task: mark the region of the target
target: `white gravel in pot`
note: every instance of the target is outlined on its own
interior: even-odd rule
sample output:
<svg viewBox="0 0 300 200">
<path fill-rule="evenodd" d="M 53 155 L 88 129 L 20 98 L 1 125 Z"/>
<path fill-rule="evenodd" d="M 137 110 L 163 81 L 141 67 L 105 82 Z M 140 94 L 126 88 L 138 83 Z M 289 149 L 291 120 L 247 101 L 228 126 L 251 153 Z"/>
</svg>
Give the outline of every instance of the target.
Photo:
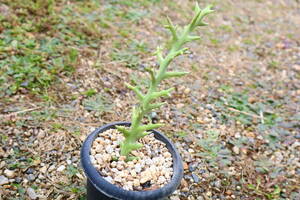
<svg viewBox="0 0 300 200">
<path fill-rule="evenodd" d="M 151 133 L 140 140 L 140 142 L 145 145 L 140 149 L 132 152 L 133 156 L 139 157 L 139 159 L 127 162 L 125 161 L 125 157 L 120 155 L 120 143 L 124 137 L 117 129 L 110 129 L 100 134 L 94 141 L 91 150 L 91 161 L 102 176 L 109 182 L 127 190 L 150 190 L 162 187 L 170 181 L 173 174 L 173 163 L 171 154 L 164 143 L 154 138 L 154 134 Z"/>
</svg>

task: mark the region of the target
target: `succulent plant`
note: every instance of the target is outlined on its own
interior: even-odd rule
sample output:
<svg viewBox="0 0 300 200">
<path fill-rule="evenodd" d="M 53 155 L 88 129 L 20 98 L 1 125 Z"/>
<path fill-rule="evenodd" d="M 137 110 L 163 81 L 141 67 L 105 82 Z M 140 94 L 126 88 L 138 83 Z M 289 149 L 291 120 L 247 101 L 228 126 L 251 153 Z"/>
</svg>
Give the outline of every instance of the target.
<svg viewBox="0 0 300 200">
<path fill-rule="evenodd" d="M 204 17 L 213 12 L 211 4 L 202 10 L 196 3 L 194 16 L 189 24 L 183 27 L 178 27 L 174 25 L 168 17 L 167 19 L 168 23 L 166 27 L 172 34 L 171 43 L 166 55 L 164 55 L 162 47 L 158 47 L 155 53 L 158 59 L 159 69 L 155 69 L 147 68 L 146 70 L 150 76 L 149 86 L 146 95 L 141 91 L 138 86 L 133 86 L 127 83 L 125 84 L 129 89 L 133 90 L 137 97 L 139 102 L 138 105 L 133 108 L 130 127 L 117 126 L 117 129 L 122 132 L 125 138 L 121 144 L 121 155 L 125 156 L 129 159 L 134 157 L 130 157 L 130 152 L 138 149 L 144 146 L 137 140 L 147 135 L 149 130 L 155 129 L 160 127 L 164 124 L 149 124 L 143 125 L 142 122 L 143 117 L 154 109 L 157 109 L 165 104 L 165 102 L 154 103 L 154 101 L 161 97 L 170 95 L 170 93 L 174 88 L 159 91 L 159 84 L 166 79 L 176 77 L 180 77 L 187 74 L 189 72 L 167 71 L 167 69 L 173 59 L 180 55 L 184 54 L 188 49 L 182 47 L 187 43 L 200 39 L 201 38 L 190 34 L 198 27 L 208 25 L 203 21 Z"/>
</svg>

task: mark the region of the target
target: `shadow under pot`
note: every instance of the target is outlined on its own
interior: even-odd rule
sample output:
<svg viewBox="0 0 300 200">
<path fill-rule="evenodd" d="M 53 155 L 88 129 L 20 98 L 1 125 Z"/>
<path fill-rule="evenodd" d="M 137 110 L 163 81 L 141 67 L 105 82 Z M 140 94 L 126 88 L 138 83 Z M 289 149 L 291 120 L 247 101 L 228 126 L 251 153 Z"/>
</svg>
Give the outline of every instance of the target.
<svg viewBox="0 0 300 200">
<path fill-rule="evenodd" d="M 85 173 L 87 177 L 87 200 L 150 200 L 156 200 L 163 199 L 167 197 L 173 193 L 179 185 L 183 176 L 183 169 L 182 160 L 180 156 L 173 143 L 165 136 L 159 132 L 155 130 L 151 131 L 156 139 L 164 143 L 171 154 L 172 158 L 173 166 L 173 174 L 170 181 L 162 187 L 157 189 L 151 190 L 143 191 L 126 190 L 116 185 L 112 184 L 105 179 L 94 166 L 91 161 L 90 157 L 90 153 L 92 146 L 93 142 L 98 136 L 100 134 L 110 129 L 116 129 L 115 125 L 116 126 L 130 126 L 130 122 L 115 122 L 98 128 L 90 134 L 84 142 L 81 151 L 81 164 Z"/>
</svg>

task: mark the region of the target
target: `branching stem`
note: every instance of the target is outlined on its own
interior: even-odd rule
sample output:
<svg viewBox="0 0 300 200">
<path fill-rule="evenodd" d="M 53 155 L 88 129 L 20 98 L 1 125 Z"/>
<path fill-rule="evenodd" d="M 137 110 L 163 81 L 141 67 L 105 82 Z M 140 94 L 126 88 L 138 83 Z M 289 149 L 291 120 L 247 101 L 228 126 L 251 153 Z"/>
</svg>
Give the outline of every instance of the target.
<svg viewBox="0 0 300 200">
<path fill-rule="evenodd" d="M 201 10 L 197 3 L 195 9 L 195 14 L 193 18 L 189 24 L 182 29 L 177 29 L 168 17 L 168 24 L 166 27 L 170 30 L 172 37 L 172 41 L 171 46 L 166 56 L 164 58 L 162 48 L 158 47 L 155 53 L 157 57 L 159 65 L 159 69 L 156 73 L 154 69 L 146 69 L 147 72 L 149 72 L 151 80 L 149 85 L 149 89 L 145 95 L 141 92 L 139 88 L 127 84 L 127 87 L 134 91 L 138 98 L 139 102 L 138 106 L 133 109 L 131 121 L 131 126 L 128 128 L 121 127 L 117 127 L 118 130 L 123 133 L 125 138 L 121 145 L 121 155 L 129 157 L 130 152 L 137 149 L 143 146 L 137 141 L 146 135 L 147 135 L 147 131 L 158 128 L 163 124 L 154 124 L 142 125 L 142 121 L 143 117 L 154 109 L 158 108 L 165 103 L 151 103 L 160 97 L 164 96 L 168 96 L 173 89 L 171 88 L 166 90 L 158 91 L 158 87 L 161 82 L 165 79 L 175 77 L 179 77 L 188 73 L 186 72 L 167 72 L 167 68 L 173 59 L 180 55 L 184 54 L 188 48 L 182 48 L 182 46 L 188 42 L 200 39 L 200 37 L 190 35 L 190 33 L 194 31 L 195 27 L 208 25 L 202 21 L 204 17 L 212 12 L 211 7 L 213 6 L 208 6 Z"/>
</svg>

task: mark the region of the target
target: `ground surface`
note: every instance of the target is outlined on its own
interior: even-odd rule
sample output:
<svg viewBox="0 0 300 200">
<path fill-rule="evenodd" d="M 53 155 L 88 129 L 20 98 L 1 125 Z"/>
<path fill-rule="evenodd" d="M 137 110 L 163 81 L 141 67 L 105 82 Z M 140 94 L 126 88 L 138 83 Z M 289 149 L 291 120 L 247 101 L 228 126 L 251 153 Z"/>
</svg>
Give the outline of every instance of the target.
<svg viewBox="0 0 300 200">
<path fill-rule="evenodd" d="M 82 142 L 88 133 L 96 127 L 114 121 L 128 121 L 134 100 L 134 94 L 124 86 L 124 82 L 137 82 L 143 85 L 147 84 L 144 67 L 155 65 L 155 58 L 152 54 L 157 45 L 161 45 L 169 36 L 164 27 L 166 14 L 177 24 L 184 24 L 192 13 L 193 1 L 127 0 L 47 0 L 0 0 L 0 159 L 0 199 L 84 199 L 85 189 L 84 185 L 85 179 L 79 164 L 79 152 Z M 199 29 L 198 33 L 203 39 L 190 45 L 190 54 L 179 57 L 171 67 L 192 72 L 183 78 L 165 82 L 165 86 L 176 86 L 172 96 L 164 99 L 168 104 L 150 115 L 148 120 L 160 121 L 166 124 L 161 130 L 175 142 L 184 160 L 185 174 L 181 186 L 170 199 L 299 199 L 300 195 L 300 122 L 300 3 L 296 0 L 248 0 L 214 0 L 216 13 L 207 19 L 211 26 Z M 199 5 L 203 6 L 210 1 L 203 0 Z"/>
</svg>

